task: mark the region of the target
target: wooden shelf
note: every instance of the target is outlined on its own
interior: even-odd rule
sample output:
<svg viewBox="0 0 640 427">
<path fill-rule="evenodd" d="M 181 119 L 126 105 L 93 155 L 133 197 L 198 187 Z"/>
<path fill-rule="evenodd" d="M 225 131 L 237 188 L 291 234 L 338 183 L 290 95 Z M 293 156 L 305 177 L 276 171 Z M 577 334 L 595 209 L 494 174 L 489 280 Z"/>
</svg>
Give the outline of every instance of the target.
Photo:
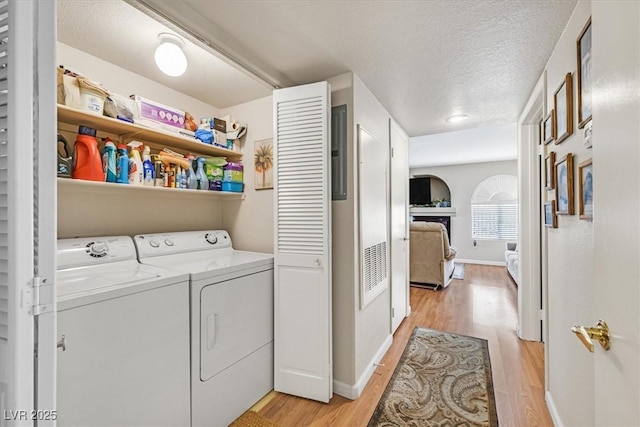
<svg viewBox="0 0 640 427">
<path fill-rule="evenodd" d="M 142 193 L 162 195 L 164 197 L 174 196 L 181 197 L 191 197 L 227 200 L 244 200 L 244 193 L 220 191 L 209 191 L 188 189 L 142 186 L 102 182 L 67 178 L 57 178 L 58 188 L 68 191 L 88 193 L 103 192 L 108 192 L 122 194 L 129 194 Z"/>
<path fill-rule="evenodd" d="M 140 139 L 144 142 L 167 146 L 169 148 L 175 148 L 199 154 L 220 157 L 225 157 L 231 160 L 236 161 L 242 157 L 242 154 L 234 151 L 204 143 L 192 138 L 179 135 L 179 134 L 157 129 L 150 128 L 107 117 L 94 114 L 62 105 L 57 105 L 58 121 L 61 122 L 79 126 L 81 125 L 91 127 L 103 132 L 119 135 L 121 138 L 130 139 Z"/>
</svg>

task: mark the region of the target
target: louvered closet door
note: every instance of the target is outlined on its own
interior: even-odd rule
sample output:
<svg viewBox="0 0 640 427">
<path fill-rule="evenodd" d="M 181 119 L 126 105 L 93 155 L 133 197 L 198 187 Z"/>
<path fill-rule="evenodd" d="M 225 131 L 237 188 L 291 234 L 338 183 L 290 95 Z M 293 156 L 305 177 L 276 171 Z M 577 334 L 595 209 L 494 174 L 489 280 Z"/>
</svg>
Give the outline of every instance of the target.
<svg viewBox="0 0 640 427">
<path fill-rule="evenodd" d="M 55 197 L 55 73 L 55 3 L 51 2 L 0 0 L 0 426 L 35 426 L 34 417 L 38 419 L 38 425 L 55 425 L 55 361 L 55 304 L 54 297 L 56 212 Z M 45 284 L 38 309 L 31 307 L 34 296 L 32 285 L 36 276 L 42 277 Z M 37 350 L 38 358 L 33 357 Z"/>
<path fill-rule="evenodd" d="M 331 274 L 331 237 L 330 128 L 330 88 L 326 82 L 274 91 L 274 132 L 275 166 L 274 170 L 275 240 L 275 316 L 274 323 L 275 331 L 274 390 L 327 403 L 332 395 Z"/>
</svg>

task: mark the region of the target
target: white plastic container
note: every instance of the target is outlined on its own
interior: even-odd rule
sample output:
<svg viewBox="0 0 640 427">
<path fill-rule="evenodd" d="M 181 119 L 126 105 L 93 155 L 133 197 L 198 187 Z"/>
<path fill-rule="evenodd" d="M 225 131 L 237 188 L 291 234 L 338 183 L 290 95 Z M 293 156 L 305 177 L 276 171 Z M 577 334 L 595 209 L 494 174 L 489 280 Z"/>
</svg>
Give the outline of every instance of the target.
<svg viewBox="0 0 640 427">
<path fill-rule="evenodd" d="M 99 115 L 103 115 L 104 104 L 106 97 L 104 93 L 87 87 L 80 86 L 79 90 L 80 94 L 80 109 L 95 114 Z"/>
</svg>

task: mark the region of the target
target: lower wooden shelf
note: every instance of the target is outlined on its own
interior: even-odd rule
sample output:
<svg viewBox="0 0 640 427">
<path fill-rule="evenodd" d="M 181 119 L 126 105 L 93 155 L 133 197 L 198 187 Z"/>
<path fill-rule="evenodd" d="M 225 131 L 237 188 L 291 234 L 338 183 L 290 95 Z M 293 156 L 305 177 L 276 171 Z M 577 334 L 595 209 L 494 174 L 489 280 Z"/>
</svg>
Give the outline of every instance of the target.
<svg viewBox="0 0 640 427">
<path fill-rule="evenodd" d="M 141 193 L 162 195 L 162 197 L 184 196 L 225 200 L 244 200 L 244 193 L 221 191 L 210 191 L 187 189 L 156 187 L 131 185 L 112 183 L 66 178 L 57 178 L 58 190 L 80 192 L 107 192 L 111 193 L 115 192 L 123 194 L 130 194 Z"/>
</svg>

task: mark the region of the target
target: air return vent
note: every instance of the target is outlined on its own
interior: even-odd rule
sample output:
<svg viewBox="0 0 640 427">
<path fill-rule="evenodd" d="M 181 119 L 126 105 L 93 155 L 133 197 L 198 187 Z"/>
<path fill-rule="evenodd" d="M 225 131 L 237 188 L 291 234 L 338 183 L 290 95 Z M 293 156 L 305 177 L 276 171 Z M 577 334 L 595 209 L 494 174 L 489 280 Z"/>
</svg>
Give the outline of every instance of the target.
<svg viewBox="0 0 640 427">
<path fill-rule="evenodd" d="M 362 268 L 363 274 L 362 281 L 363 293 L 366 299 L 372 294 L 379 294 L 378 286 L 384 288 L 387 282 L 387 241 L 365 248 L 363 252 L 363 259 Z"/>
</svg>

